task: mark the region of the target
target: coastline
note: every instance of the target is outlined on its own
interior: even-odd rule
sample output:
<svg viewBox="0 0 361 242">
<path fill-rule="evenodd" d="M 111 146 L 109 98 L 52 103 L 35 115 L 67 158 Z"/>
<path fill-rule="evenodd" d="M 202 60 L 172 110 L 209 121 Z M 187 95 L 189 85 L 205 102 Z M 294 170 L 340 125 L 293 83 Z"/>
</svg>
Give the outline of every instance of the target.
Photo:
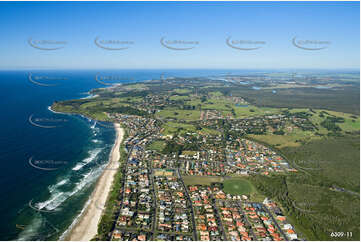
<svg viewBox="0 0 361 242">
<path fill-rule="evenodd" d="M 124 137 L 124 130 L 119 123 L 114 123 L 115 128 L 116 132 L 116 137 L 115 142 L 111 151 L 109 158 L 109 162 L 103 172 L 100 176 L 95 186 L 94 190 L 90 196 L 88 201 L 85 205 L 82 211 L 76 219 L 74 224 L 69 227 L 67 232 L 62 236 L 61 236 L 60 240 L 75 241 L 89 241 L 94 238 L 97 234 L 98 224 L 101 218 L 102 214 L 102 207 L 106 202 L 113 183 L 114 177 L 118 169 L 119 165 L 120 153 L 119 149 Z"/>
</svg>

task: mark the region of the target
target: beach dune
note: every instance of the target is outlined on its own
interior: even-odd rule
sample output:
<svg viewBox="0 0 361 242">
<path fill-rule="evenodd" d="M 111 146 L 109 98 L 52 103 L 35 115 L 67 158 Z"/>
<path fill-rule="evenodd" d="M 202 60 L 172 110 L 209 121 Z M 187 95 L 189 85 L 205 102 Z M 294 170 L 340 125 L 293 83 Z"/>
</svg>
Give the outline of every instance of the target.
<svg viewBox="0 0 361 242">
<path fill-rule="evenodd" d="M 107 166 L 102 174 L 99 178 L 97 182 L 94 190 L 91 195 L 86 207 L 76 223 L 70 230 L 68 234 L 65 235 L 64 240 L 75 241 L 88 241 L 92 239 L 96 236 L 97 232 L 98 224 L 101 218 L 102 214 L 102 207 L 106 204 L 107 198 L 112 186 L 115 175 L 119 166 L 120 152 L 120 145 L 123 139 L 124 135 L 124 131 L 121 127 L 119 123 L 114 124 L 116 131 L 116 138 L 115 143 L 110 154 L 109 161 Z"/>
</svg>

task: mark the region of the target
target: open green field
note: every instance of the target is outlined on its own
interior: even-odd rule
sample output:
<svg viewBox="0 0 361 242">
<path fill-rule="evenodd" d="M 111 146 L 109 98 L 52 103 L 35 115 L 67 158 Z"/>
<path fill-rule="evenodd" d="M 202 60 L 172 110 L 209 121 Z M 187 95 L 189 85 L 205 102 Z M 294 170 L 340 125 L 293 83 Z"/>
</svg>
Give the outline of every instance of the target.
<svg viewBox="0 0 361 242">
<path fill-rule="evenodd" d="M 201 176 L 182 176 L 183 180 L 186 186 L 187 185 L 211 185 L 211 183 L 219 183 L 223 181 L 223 178 L 221 177 L 202 176 Z"/>
<path fill-rule="evenodd" d="M 196 129 L 194 125 L 190 124 L 181 123 L 173 122 L 167 122 L 162 125 L 163 132 L 162 130 L 162 134 L 165 135 L 171 135 L 180 134 L 191 133 L 196 132 Z"/>
<path fill-rule="evenodd" d="M 251 201 L 258 202 L 262 202 L 265 198 L 265 196 L 259 192 L 251 182 L 251 181 L 245 178 L 236 177 L 232 177 L 232 178 L 225 179 L 223 183 L 223 191 L 232 195 L 246 195 Z"/>
<path fill-rule="evenodd" d="M 318 130 L 319 133 L 326 134 L 328 133 L 328 130 L 320 125 L 322 121 L 323 121 L 328 117 L 336 117 L 343 118 L 344 122 L 336 124 L 341 128 L 343 132 L 350 132 L 359 131 L 360 129 L 360 116 L 348 113 L 332 111 L 320 109 L 313 109 L 312 112 L 308 109 L 303 108 L 303 109 L 298 108 L 296 109 L 289 109 L 289 112 L 292 113 L 301 112 L 305 112 L 312 115 L 311 117 L 310 115 L 310 120 L 313 124 L 317 126 Z"/>
<path fill-rule="evenodd" d="M 295 108 L 302 108 L 325 109 L 342 112 L 357 114 L 360 112 L 360 87 L 356 85 L 354 86 L 345 86 L 341 89 L 327 89 L 305 88 L 285 88 L 277 89 L 277 93 L 272 93 L 272 89 L 253 90 L 249 87 L 244 87 L 231 90 L 231 88 L 228 89 L 232 92 L 233 96 L 240 96 L 246 99 L 250 103 L 259 107 L 268 107 L 281 108 L 279 107 L 288 108 L 288 107 Z"/>
<path fill-rule="evenodd" d="M 146 89 L 148 88 L 146 84 L 142 83 L 132 83 L 130 84 L 124 85 L 124 87 L 128 90 L 136 89 L 137 90 L 141 90 Z"/>
<path fill-rule="evenodd" d="M 196 106 L 200 105 L 202 109 L 214 109 L 220 111 L 230 111 L 234 105 L 233 103 L 228 100 L 219 98 L 219 99 L 214 98 L 210 98 L 203 102 L 202 103 L 201 99 L 197 98 L 198 99 L 192 99 L 191 101 L 187 101 L 186 104 L 189 105 Z"/>
<path fill-rule="evenodd" d="M 221 132 L 216 130 L 202 127 L 200 130 L 196 130 L 196 127 L 193 125 L 188 123 L 172 122 L 167 122 L 162 125 L 163 130 L 162 133 L 164 135 L 173 135 L 178 134 L 182 135 L 186 133 L 196 133 L 196 132 L 204 135 L 208 134 L 211 135 L 219 135 L 222 133 Z"/>
<path fill-rule="evenodd" d="M 332 111 L 328 111 L 326 112 L 337 117 L 341 117 L 345 119 L 345 121 L 344 123 L 340 123 L 339 125 L 343 131 L 348 131 L 350 132 L 360 130 L 360 117 L 351 114 L 339 112 Z"/>
<path fill-rule="evenodd" d="M 58 112 L 81 114 L 90 118 L 102 121 L 110 121 L 106 113 L 118 113 L 134 115 L 147 115 L 147 113 L 138 109 L 134 107 L 134 104 L 141 100 L 139 97 L 127 97 L 128 102 L 122 102 L 125 98 L 114 97 L 113 93 L 112 96 L 107 98 L 101 97 L 92 98 L 86 99 L 70 100 L 58 102 L 54 102 L 52 105 L 52 109 Z M 131 106 L 130 102 L 135 101 Z"/>
<path fill-rule="evenodd" d="M 197 152 L 198 151 L 192 151 L 184 150 L 183 152 L 182 150 L 182 155 L 186 155 L 191 156 L 195 155 Z"/>
<path fill-rule="evenodd" d="M 269 134 L 263 135 L 257 135 L 249 134 L 248 137 L 251 137 L 250 138 L 261 142 L 266 143 L 279 148 L 288 147 L 296 147 L 301 145 L 306 142 L 308 142 L 312 140 L 317 140 L 322 138 L 318 136 L 313 132 L 311 131 L 303 131 L 299 129 L 295 129 L 290 133 L 289 133 L 282 135 Z"/>
<path fill-rule="evenodd" d="M 257 107 L 253 105 L 249 105 L 248 107 L 240 107 L 234 106 L 234 109 L 236 114 L 236 118 L 245 118 L 251 116 L 258 116 L 275 114 L 279 114 L 281 110 L 276 108 Z"/>
<path fill-rule="evenodd" d="M 185 120 L 189 121 L 198 120 L 200 119 L 200 111 L 198 110 L 185 110 L 169 108 L 170 109 L 165 109 L 158 112 L 156 116 L 163 119 L 168 118 L 172 118 L 178 120 Z"/>
<path fill-rule="evenodd" d="M 218 91 L 215 92 L 209 92 L 208 95 L 216 97 L 220 97 L 224 95 L 220 92 Z"/>
<path fill-rule="evenodd" d="M 228 179 L 223 182 L 224 188 L 224 192 L 228 193 L 232 195 L 247 195 L 251 194 L 254 190 L 254 188 L 250 182 L 248 180 L 240 178 L 231 178 L 233 179 Z"/>
<path fill-rule="evenodd" d="M 302 129 L 295 127 L 290 131 L 286 131 L 285 135 L 277 135 L 269 133 L 262 135 L 256 135 L 250 134 L 247 136 L 258 141 L 266 143 L 279 148 L 290 147 L 297 147 L 310 142 L 322 139 L 332 132 L 328 130 L 320 124 L 328 117 L 344 118 L 344 122 L 336 123 L 342 130 L 337 133 L 341 135 L 346 135 L 351 132 L 352 133 L 360 133 L 360 117 L 355 115 L 346 113 L 332 111 L 322 110 L 318 110 L 300 109 L 296 109 L 286 109 L 291 113 L 295 113 L 304 112 L 310 115 L 309 119 L 312 123 L 317 129 L 313 131 L 303 131 Z"/>
<path fill-rule="evenodd" d="M 176 88 L 178 89 L 174 89 L 174 93 L 175 92 L 179 94 L 183 94 L 192 92 L 192 90 L 185 88 Z"/>
<path fill-rule="evenodd" d="M 105 113 L 106 112 L 104 112 L 100 110 L 95 110 L 83 108 L 77 108 L 72 105 L 67 105 L 53 104 L 52 106 L 52 110 L 59 112 L 67 113 L 80 114 L 96 120 L 105 121 L 109 121 L 109 119 Z"/>
<path fill-rule="evenodd" d="M 173 95 L 168 99 L 175 101 L 180 100 L 190 100 L 190 97 L 187 96 Z"/>
<path fill-rule="evenodd" d="M 213 129 L 206 128 L 202 127 L 200 131 L 199 129 L 198 133 L 202 134 L 205 135 L 203 134 L 217 135 L 221 134 L 221 132 L 217 130 Z"/>
<path fill-rule="evenodd" d="M 227 99 L 223 99 L 220 92 L 213 92 L 212 98 L 208 98 L 206 101 L 202 102 L 200 98 L 194 98 L 190 101 L 186 101 L 185 104 L 198 107 L 200 106 L 202 110 L 215 110 L 219 111 L 224 115 L 230 114 L 233 109 L 235 113 L 235 118 L 245 118 L 251 116 L 259 116 L 264 115 L 277 114 L 281 112 L 281 109 L 277 108 L 258 107 L 253 105 L 245 106 L 247 107 L 236 106 L 234 103 Z"/>
<path fill-rule="evenodd" d="M 154 141 L 147 146 L 147 149 L 152 150 L 156 150 L 154 151 L 161 152 L 163 150 L 166 145 L 165 141 L 161 140 L 158 140 Z"/>
</svg>

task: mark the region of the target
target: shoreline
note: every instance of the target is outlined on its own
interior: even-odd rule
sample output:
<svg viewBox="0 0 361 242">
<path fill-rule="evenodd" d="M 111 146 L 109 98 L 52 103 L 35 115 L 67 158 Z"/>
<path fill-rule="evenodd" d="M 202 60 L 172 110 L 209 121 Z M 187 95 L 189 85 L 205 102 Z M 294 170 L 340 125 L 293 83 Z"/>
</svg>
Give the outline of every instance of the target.
<svg viewBox="0 0 361 242">
<path fill-rule="evenodd" d="M 75 223 L 70 225 L 68 229 L 69 231 L 65 232 L 60 238 L 60 240 L 73 241 L 89 241 L 94 238 L 97 234 L 98 224 L 100 221 L 103 211 L 98 205 L 104 205 L 108 199 L 108 195 L 111 190 L 113 183 L 114 177 L 117 171 L 118 171 L 120 155 L 120 145 L 123 140 L 124 136 L 124 130 L 119 123 L 113 123 L 116 131 L 116 138 L 112 149 L 109 157 L 109 161 L 106 167 L 103 172 L 98 179 L 96 183 L 95 187 L 83 209 L 79 215 L 75 219 Z"/>
</svg>

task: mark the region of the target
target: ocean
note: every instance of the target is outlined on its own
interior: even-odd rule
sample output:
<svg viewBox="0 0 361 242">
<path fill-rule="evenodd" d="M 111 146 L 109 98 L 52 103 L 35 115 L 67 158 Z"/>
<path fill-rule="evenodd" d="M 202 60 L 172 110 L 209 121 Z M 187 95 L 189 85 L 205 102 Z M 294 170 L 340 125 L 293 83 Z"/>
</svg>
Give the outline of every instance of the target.
<svg viewBox="0 0 361 242">
<path fill-rule="evenodd" d="M 198 76 L 215 76 L 236 71 L 232 70 L 126 70 L 117 71 L 105 70 L 90 71 L 60 70 L 56 71 L 48 70 L 34 70 L 30 71 L 0 71 L 0 102 L 1 108 L 0 131 L 0 174 L 0 212 L 1 216 L 0 225 L 0 240 L 58 240 L 73 223 L 81 212 L 89 197 L 94 187 L 96 180 L 106 165 L 115 137 L 115 130 L 99 124 L 83 116 L 62 114 L 52 112 L 49 107 L 54 101 L 83 98 L 89 98 L 89 90 L 106 86 L 96 81 L 96 76 L 104 76 L 103 80 L 118 82 L 130 82 L 157 79 L 162 75 L 166 77 L 175 76 L 187 77 Z"/>
</svg>

